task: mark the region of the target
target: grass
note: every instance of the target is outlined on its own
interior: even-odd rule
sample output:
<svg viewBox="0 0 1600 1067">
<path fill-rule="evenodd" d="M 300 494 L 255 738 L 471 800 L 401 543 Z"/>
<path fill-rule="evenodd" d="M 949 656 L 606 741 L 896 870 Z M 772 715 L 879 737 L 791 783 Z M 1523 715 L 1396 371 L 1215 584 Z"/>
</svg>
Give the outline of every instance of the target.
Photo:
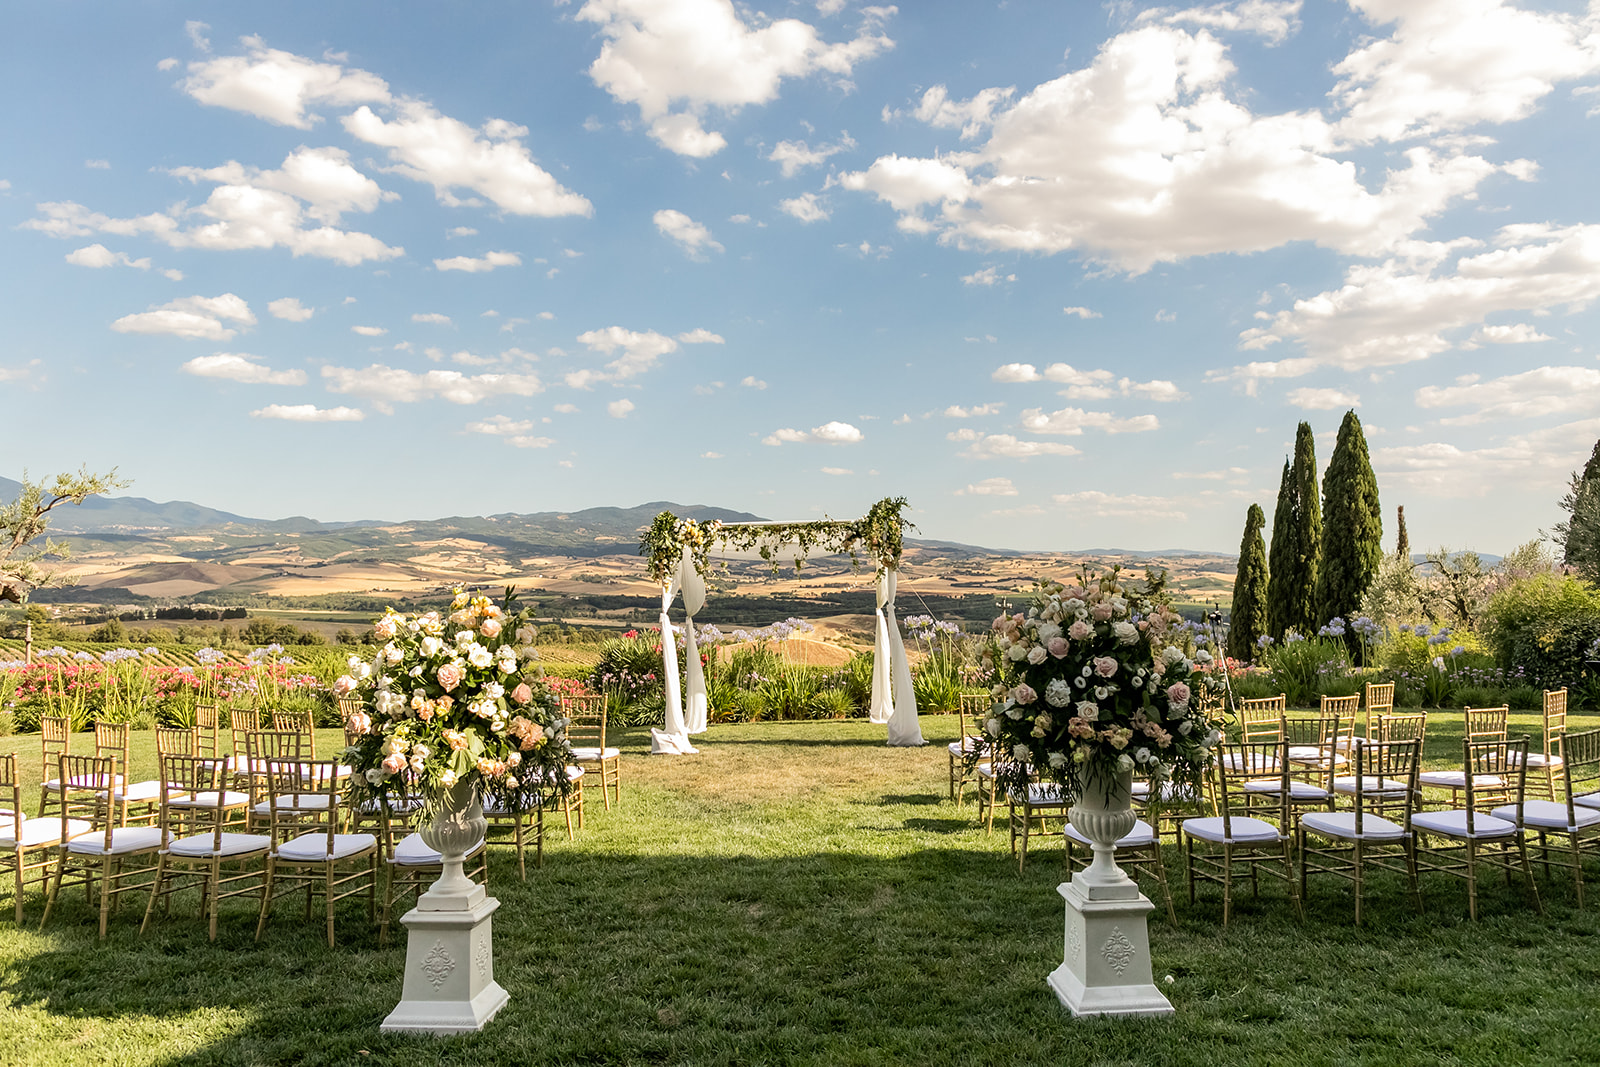
<svg viewBox="0 0 1600 1067">
<path fill-rule="evenodd" d="M 1379 876 L 1368 888 L 1369 924 L 1353 928 L 1347 889 L 1314 882 L 1306 922 L 1299 923 L 1281 885 L 1244 898 L 1229 929 L 1220 928 L 1220 895 L 1206 890 L 1192 907 L 1178 888 L 1179 929 L 1150 924 L 1157 979 L 1179 1010 L 1170 1020 L 1072 1020 L 1043 983 L 1061 953 L 1060 851 L 1041 847 L 1019 877 L 1002 831 L 986 837 L 971 805 L 958 808 L 945 798 L 945 741 L 955 739 L 955 717 L 926 716 L 924 750 L 886 749 L 881 727 L 849 722 L 716 726 L 696 758 L 648 758 L 645 731 L 624 732 L 624 806 L 607 813 L 591 795 L 588 825 L 571 844 L 554 831 L 543 868 L 518 882 L 509 847 L 492 848 L 491 890 L 503 903 L 496 917 L 496 975 L 513 999 L 485 1033 L 443 1041 L 378 1034 L 377 1025 L 399 997 L 403 946 L 380 949 L 358 903 L 340 911 L 338 950 L 327 950 L 318 923 L 302 924 L 287 901 L 258 945 L 250 905 L 230 900 L 213 946 L 190 899 L 140 939 L 137 895 L 99 944 L 92 911 L 75 895 L 41 935 L 37 895 L 19 931 L 0 904 L 0 1064 L 820 1063 L 825 1064 L 1494 1064 L 1592 1061 L 1600 1030 L 1591 1002 L 1600 974 L 1600 877 L 1583 911 L 1562 879 L 1540 880 L 1548 916 L 1535 916 L 1520 890 L 1487 880 L 1477 925 L 1465 920 L 1465 889 L 1454 879 L 1425 880 L 1426 914 L 1414 913 L 1400 881 Z M 1449 715 L 1430 723 L 1429 763 L 1448 764 L 1454 751 Z M 0 738 L 37 774 L 37 737 Z M 136 735 L 135 772 L 153 763 L 148 735 Z"/>
</svg>

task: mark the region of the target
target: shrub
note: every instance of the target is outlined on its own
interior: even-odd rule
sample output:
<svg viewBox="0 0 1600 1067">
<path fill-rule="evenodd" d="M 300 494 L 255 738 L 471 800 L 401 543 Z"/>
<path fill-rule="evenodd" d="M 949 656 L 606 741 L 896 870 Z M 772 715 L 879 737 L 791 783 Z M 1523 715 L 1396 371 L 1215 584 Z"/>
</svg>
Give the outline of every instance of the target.
<svg viewBox="0 0 1600 1067">
<path fill-rule="evenodd" d="M 813 703 L 814 713 L 821 718 L 844 719 L 860 714 L 857 707 L 847 692 L 841 689 L 824 689 L 816 694 Z"/>
<path fill-rule="evenodd" d="M 1571 576 L 1542 574 L 1510 584 L 1492 595 L 1482 613 L 1484 636 L 1502 670 L 1522 669 L 1529 684 L 1545 688 L 1576 687 L 1585 670 L 1589 647 L 1600 635 L 1600 591 Z"/>
<path fill-rule="evenodd" d="M 867 709 L 870 705 L 872 689 L 873 656 L 868 653 L 856 653 L 840 669 L 840 685 L 859 709 Z"/>
<path fill-rule="evenodd" d="M 820 689 L 818 672 L 811 668 L 799 666 L 784 666 L 776 675 L 765 680 L 757 688 L 764 704 L 767 717 L 774 719 L 803 719 L 811 717 L 815 699 Z"/>
<path fill-rule="evenodd" d="M 1535 709 L 1542 709 L 1543 703 L 1542 691 L 1537 687 L 1529 685 L 1518 685 L 1502 691 L 1504 696 L 1496 703 L 1507 703 L 1514 709 L 1520 710 Z"/>
<path fill-rule="evenodd" d="M 1275 691 L 1284 693 L 1290 706 L 1307 706 L 1315 700 L 1325 681 L 1335 673 L 1349 672 L 1349 663 L 1344 645 L 1340 640 L 1325 638 L 1303 639 L 1292 633 L 1282 643 L 1269 647 L 1264 656 Z"/>
<path fill-rule="evenodd" d="M 1232 672 L 1230 682 L 1236 700 L 1259 699 L 1274 697 L 1280 693 L 1268 670 L 1258 668 Z"/>
</svg>

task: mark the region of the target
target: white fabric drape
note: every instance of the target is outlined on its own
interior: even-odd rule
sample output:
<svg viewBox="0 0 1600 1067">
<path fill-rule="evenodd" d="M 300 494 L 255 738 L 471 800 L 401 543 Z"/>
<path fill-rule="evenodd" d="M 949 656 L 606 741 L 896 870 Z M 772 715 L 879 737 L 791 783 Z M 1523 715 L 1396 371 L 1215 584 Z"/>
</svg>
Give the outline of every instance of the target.
<svg viewBox="0 0 1600 1067">
<path fill-rule="evenodd" d="M 707 688 L 696 639 L 694 616 L 703 607 L 706 597 L 705 581 L 696 569 L 691 550 L 684 545 L 679 575 L 686 615 L 685 636 L 686 658 L 686 705 L 683 717 L 685 729 L 689 735 L 707 731 L 708 703 Z"/>
<path fill-rule="evenodd" d="M 893 684 L 893 710 L 888 725 L 888 745 L 900 747 L 912 747 L 927 744 L 921 734 L 914 688 L 907 657 L 894 609 L 897 584 L 897 570 L 889 569 L 886 575 L 886 596 L 882 607 L 881 618 L 886 626 L 890 647 L 891 669 Z"/>
<path fill-rule="evenodd" d="M 661 610 L 659 618 L 664 675 L 665 715 L 664 729 L 658 730 L 652 728 L 652 752 L 666 754 L 693 753 L 697 751 L 689 741 L 684 721 L 677 666 L 676 646 L 669 614 L 672 602 L 678 592 L 680 575 L 675 574 L 662 588 Z"/>
<path fill-rule="evenodd" d="M 884 612 L 885 605 L 889 598 L 888 571 L 880 570 L 877 575 L 875 624 L 876 628 L 874 650 L 871 702 L 869 706 L 869 721 L 880 724 L 889 723 L 894 713 L 894 705 L 889 628 Z"/>
</svg>

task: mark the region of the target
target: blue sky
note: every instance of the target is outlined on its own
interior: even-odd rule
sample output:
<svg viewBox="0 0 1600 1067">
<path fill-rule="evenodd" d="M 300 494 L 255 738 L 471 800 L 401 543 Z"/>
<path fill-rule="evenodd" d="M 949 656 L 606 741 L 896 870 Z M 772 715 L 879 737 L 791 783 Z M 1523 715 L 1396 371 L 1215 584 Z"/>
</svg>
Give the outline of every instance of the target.
<svg viewBox="0 0 1600 1067">
<path fill-rule="evenodd" d="M 249 515 L 398 519 L 680 500 L 791 518 L 856 516 L 885 494 L 910 497 L 923 535 L 1011 548 L 1236 548 L 1248 504 L 1271 505 L 1297 421 L 1310 420 L 1326 463 L 1342 413 L 1354 405 L 1367 427 L 1391 539 L 1393 506 L 1404 503 L 1413 543 L 1503 552 L 1556 522 L 1564 481 L 1600 436 L 1600 207 L 1600 1 L 1513 5 L 1492 0 L 1254 0 L 1197 7 L 1006 2 L 865 6 L 846 0 L 736 7 L 721 0 L 578 0 L 553 4 L 56 4 L 7 7 L 0 193 L 6 323 L 0 366 L 9 474 L 118 465 L 140 496 L 189 499 Z"/>
</svg>

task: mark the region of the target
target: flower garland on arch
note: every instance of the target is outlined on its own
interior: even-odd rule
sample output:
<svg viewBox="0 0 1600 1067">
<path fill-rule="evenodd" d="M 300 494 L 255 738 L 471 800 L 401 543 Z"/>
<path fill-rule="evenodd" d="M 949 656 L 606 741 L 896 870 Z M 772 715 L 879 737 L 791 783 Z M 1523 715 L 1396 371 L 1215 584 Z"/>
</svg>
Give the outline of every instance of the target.
<svg viewBox="0 0 1600 1067">
<path fill-rule="evenodd" d="M 904 497 L 880 499 L 859 521 L 828 520 L 762 523 L 728 523 L 679 518 L 667 510 L 658 514 L 640 541 L 639 554 L 646 558 L 651 580 L 664 585 L 677 573 L 685 546 L 689 549 L 697 572 L 705 577 L 714 569 L 710 556 L 714 547 L 723 547 L 746 551 L 754 549 L 777 570 L 779 545 L 796 545 L 795 566 L 799 570 L 812 550 L 819 548 L 831 553 L 849 552 L 853 565 L 859 567 L 863 554 L 874 561 L 880 569 L 895 569 L 902 554 L 904 531 L 917 529 L 902 514 L 908 505 Z"/>
</svg>

